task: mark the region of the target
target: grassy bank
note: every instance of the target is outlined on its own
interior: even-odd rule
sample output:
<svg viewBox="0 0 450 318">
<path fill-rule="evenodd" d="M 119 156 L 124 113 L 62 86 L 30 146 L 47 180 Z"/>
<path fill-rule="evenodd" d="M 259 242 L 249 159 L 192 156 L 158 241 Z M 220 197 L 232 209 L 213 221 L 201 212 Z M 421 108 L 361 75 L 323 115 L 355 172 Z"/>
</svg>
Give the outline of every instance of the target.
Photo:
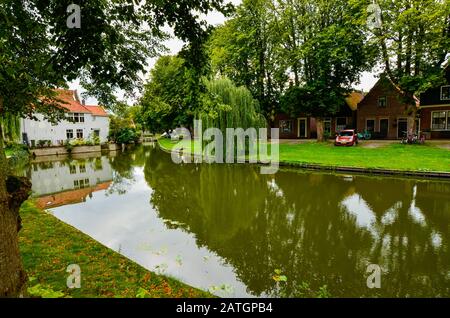
<svg viewBox="0 0 450 318">
<path fill-rule="evenodd" d="M 377 148 L 359 147 L 336 147 L 331 143 L 306 142 L 299 144 L 280 144 L 280 162 L 298 164 L 311 164 L 338 167 L 349 167 L 375 169 L 375 168 L 382 169 L 405 171 L 438 172 L 450 172 L 450 151 L 429 144 L 423 145 L 403 145 L 399 143 L 387 144 Z M 158 141 L 162 148 L 169 150 L 173 148 L 176 143 L 166 139 L 162 139 Z M 190 148 L 186 140 L 186 144 L 185 149 Z"/>
<path fill-rule="evenodd" d="M 393 170 L 410 171 L 445 172 L 450 172 L 450 151 L 430 145 L 403 145 L 398 143 L 390 144 L 377 148 L 351 147 L 336 147 L 329 143 L 319 143 L 313 142 L 302 144 L 284 144 L 280 145 L 280 161 L 290 163 L 301 163 L 316 164 L 330 166 L 337 166 L 367 168 L 376 168 Z"/>
<path fill-rule="evenodd" d="M 30 278 L 29 291 L 32 296 L 55 297 L 92 298 L 117 297 L 121 298 L 148 297 L 212 297 L 207 293 L 190 287 L 174 279 L 152 273 L 124 257 L 95 241 L 86 235 L 60 221 L 51 215 L 36 208 L 30 200 L 21 207 L 21 214 L 23 221 L 23 228 L 20 233 L 20 247 L 26 270 Z M 65 270 L 69 264 L 78 264 L 81 269 L 81 289 L 67 289 L 66 281 L 69 274 Z"/>
</svg>

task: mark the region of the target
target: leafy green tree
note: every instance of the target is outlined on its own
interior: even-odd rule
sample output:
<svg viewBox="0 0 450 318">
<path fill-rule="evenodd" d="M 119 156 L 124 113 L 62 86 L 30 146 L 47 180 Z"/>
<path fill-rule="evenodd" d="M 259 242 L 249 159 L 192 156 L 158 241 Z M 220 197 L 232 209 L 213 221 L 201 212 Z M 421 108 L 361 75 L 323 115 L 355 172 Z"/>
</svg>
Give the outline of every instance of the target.
<svg viewBox="0 0 450 318">
<path fill-rule="evenodd" d="M 189 94 L 186 84 L 187 72 L 187 68 L 185 65 L 185 60 L 176 56 L 161 56 L 151 71 L 149 81 L 145 86 L 144 94 L 140 101 L 143 120 L 146 128 L 154 132 L 163 132 L 181 125 L 185 126 L 189 125 L 187 113 L 191 105 L 185 99 Z"/>
<path fill-rule="evenodd" d="M 443 83 L 445 78 L 444 67 L 450 52 L 450 0 L 403 0 L 397 1 L 381 0 L 377 2 L 381 9 L 381 26 L 372 30 L 373 35 L 377 42 L 381 51 L 380 60 L 386 74 L 404 93 L 403 99 L 408 106 L 405 112 L 409 115 L 408 124 L 408 132 L 415 131 L 416 117 L 417 110 L 414 96 L 418 96 L 429 88 Z"/>
<path fill-rule="evenodd" d="M 203 128 L 219 128 L 225 136 L 227 128 L 242 128 L 245 130 L 249 128 L 253 128 L 257 129 L 266 127 L 265 120 L 260 111 L 260 107 L 258 102 L 252 95 L 248 89 L 244 86 L 237 87 L 232 81 L 227 78 L 217 78 L 219 79 L 205 80 L 206 92 L 203 97 L 203 108 L 197 117 L 203 120 Z"/>
<path fill-rule="evenodd" d="M 301 26 L 291 30 L 294 26 L 285 23 L 288 43 L 294 42 L 292 32 L 296 35 L 292 54 L 301 61 L 292 68 L 298 72 L 301 80 L 296 85 L 292 85 L 283 98 L 282 109 L 288 113 L 295 116 L 302 113 L 317 117 L 318 141 L 323 140 L 323 117 L 334 115 L 344 103 L 346 95 L 352 90 L 352 85 L 359 80 L 360 72 L 372 69 L 376 51 L 372 43 L 367 42 L 367 33 L 365 29 L 364 3 L 355 1 L 339 0 L 325 1 L 295 0 L 285 1 L 285 5 L 292 4 L 286 19 L 293 20 L 295 15 L 296 25 Z"/>
<path fill-rule="evenodd" d="M 136 127 L 132 118 L 128 117 L 110 116 L 110 123 L 109 140 L 115 143 L 122 144 L 138 143 L 140 136 L 140 132 Z"/>
<path fill-rule="evenodd" d="M 176 2 L 169 0 L 152 0 L 142 1 L 138 7 L 132 0 L 95 0 L 85 1 L 82 10 L 81 28 L 69 28 L 66 23 L 68 15 L 67 8 L 73 1 L 59 0 L 1 0 L 0 5 L 0 118 L 9 116 L 32 117 L 35 112 L 44 113 L 49 120 L 55 121 L 63 117 L 63 110 L 55 99 L 54 88 L 65 86 L 67 82 L 78 78 L 91 95 L 97 97 L 103 105 L 112 105 L 114 91 L 120 88 L 129 91 L 133 90 L 140 81 L 140 74 L 145 71 L 148 58 L 156 55 L 160 48 L 162 41 L 166 36 L 161 28 L 166 24 L 174 28 L 175 35 L 187 42 L 202 42 L 208 31 L 207 23 L 197 16 L 215 9 L 227 14 L 231 8 L 221 0 L 180 0 Z M 3 138 L 0 139 L 0 296 L 19 296 L 25 294 L 26 276 L 21 263 L 17 237 L 18 209 L 22 200 L 26 198 L 27 191 L 21 189 L 19 180 L 9 179 L 7 189 L 7 164 L 3 146 Z M 21 180 L 23 185 L 30 186 L 25 180 Z"/>
<path fill-rule="evenodd" d="M 282 55 L 282 50 L 273 0 L 244 0 L 237 9 L 233 18 L 214 31 L 207 45 L 212 67 L 212 72 L 228 77 L 234 81 L 238 86 L 245 85 L 259 102 L 264 115 L 270 121 L 278 107 L 279 98 L 284 89 L 287 79 L 286 69 Z"/>
</svg>

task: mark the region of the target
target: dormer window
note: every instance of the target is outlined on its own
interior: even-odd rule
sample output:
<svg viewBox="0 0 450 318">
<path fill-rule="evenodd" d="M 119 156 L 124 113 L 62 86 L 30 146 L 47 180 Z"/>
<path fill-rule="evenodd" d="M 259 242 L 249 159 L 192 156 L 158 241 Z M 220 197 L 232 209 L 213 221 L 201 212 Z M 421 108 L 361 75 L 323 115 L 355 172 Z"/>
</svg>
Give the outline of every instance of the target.
<svg viewBox="0 0 450 318">
<path fill-rule="evenodd" d="M 445 101 L 446 100 L 450 100 L 450 85 L 446 86 L 442 86 L 441 89 L 441 100 Z"/>
<path fill-rule="evenodd" d="M 385 96 L 381 96 L 383 97 L 379 97 L 378 100 L 378 107 L 381 108 L 386 108 L 387 106 L 387 97 Z"/>
</svg>

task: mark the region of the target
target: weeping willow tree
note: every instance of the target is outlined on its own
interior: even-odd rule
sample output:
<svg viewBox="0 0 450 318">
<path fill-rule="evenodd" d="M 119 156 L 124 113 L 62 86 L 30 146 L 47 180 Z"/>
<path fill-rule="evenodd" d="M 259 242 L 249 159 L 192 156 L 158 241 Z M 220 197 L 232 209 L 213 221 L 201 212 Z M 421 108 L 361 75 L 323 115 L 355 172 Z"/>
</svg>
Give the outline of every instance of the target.
<svg viewBox="0 0 450 318">
<path fill-rule="evenodd" d="M 258 101 L 254 99 L 250 91 L 246 88 L 242 86 L 238 87 L 227 77 L 203 81 L 207 92 L 203 96 L 202 105 L 202 109 L 198 117 L 202 121 L 203 135 L 207 129 L 212 128 L 220 130 L 224 139 L 223 155 L 227 155 L 227 162 L 234 162 L 234 154 L 227 151 L 232 148 L 239 158 L 249 154 L 249 149 L 256 150 L 258 145 L 253 137 L 260 138 L 258 129 L 266 127 L 265 119 L 261 113 Z M 228 128 L 235 129 L 236 135 L 228 136 L 227 131 Z M 219 156 L 215 160 L 222 160 L 219 154 L 215 153 L 217 149 L 213 148 L 209 156 L 213 153 Z M 207 136 L 203 141 L 205 147 L 210 140 Z M 236 129 L 243 129 L 239 133 Z M 232 145 L 227 143 L 232 141 Z M 207 154 L 209 150 L 205 150 Z"/>
<path fill-rule="evenodd" d="M 5 141 L 6 140 L 12 142 L 16 142 L 20 140 L 20 117 L 6 113 L 1 116 L 0 117 L 0 125 L 2 129 L 1 133 Z"/>
<path fill-rule="evenodd" d="M 203 108 L 199 117 L 203 122 L 204 129 L 213 128 L 218 128 L 225 134 L 226 128 L 242 128 L 244 129 L 253 128 L 257 129 L 266 127 L 266 122 L 260 111 L 259 103 L 252 95 L 248 89 L 242 86 L 238 88 L 229 78 L 218 78 L 220 79 L 205 80 L 205 84 L 207 91 L 203 99 Z"/>
</svg>

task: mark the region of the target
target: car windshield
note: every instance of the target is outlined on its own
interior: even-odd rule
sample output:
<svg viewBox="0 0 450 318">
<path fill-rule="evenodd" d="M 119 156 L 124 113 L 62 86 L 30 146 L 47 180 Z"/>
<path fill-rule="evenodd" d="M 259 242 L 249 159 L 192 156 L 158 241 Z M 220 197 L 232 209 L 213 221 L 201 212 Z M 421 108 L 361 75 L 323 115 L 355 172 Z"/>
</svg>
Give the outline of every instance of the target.
<svg viewBox="0 0 450 318">
<path fill-rule="evenodd" d="M 342 133 L 341 131 L 339 135 L 342 137 L 349 137 L 353 136 L 353 132 L 349 131 L 343 131 Z"/>
</svg>

